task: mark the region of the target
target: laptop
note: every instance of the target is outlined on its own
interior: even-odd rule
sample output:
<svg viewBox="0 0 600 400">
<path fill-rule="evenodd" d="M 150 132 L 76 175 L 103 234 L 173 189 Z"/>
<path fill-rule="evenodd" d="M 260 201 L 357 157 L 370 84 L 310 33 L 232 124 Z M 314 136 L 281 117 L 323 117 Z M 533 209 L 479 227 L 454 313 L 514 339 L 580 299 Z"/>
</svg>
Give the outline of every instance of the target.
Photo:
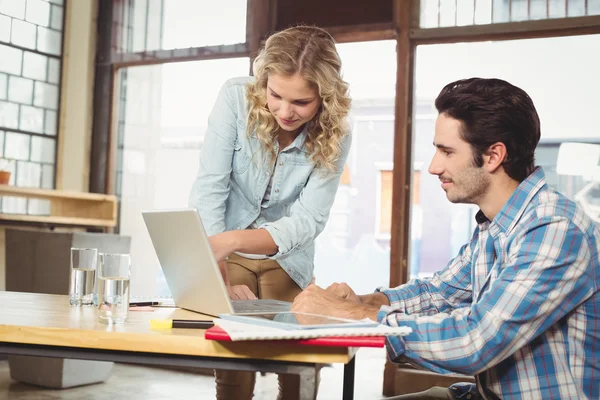
<svg viewBox="0 0 600 400">
<path fill-rule="evenodd" d="M 194 209 L 187 209 L 142 211 L 142 215 L 165 277 L 167 283 L 177 307 L 214 316 L 225 313 L 269 312 L 289 311 L 291 303 L 282 301 L 265 299 L 253 300 L 230 300 L 226 287 L 198 212 Z"/>
</svg>

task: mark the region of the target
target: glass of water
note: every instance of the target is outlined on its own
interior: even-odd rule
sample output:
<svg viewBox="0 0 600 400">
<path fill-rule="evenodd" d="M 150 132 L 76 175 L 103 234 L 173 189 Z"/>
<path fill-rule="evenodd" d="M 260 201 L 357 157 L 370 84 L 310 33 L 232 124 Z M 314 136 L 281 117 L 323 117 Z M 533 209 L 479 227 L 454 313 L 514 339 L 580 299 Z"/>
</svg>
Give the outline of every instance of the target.
<svg viewBox="0 0 600 400">
<path fill-rule="evenodd" d="M 109 324 L 123 324 L 126 320 L 128 315 L 130 291 L 129 292 L 130 276 L 130 254 L 116 254 L 100 253 L 99 257 L 99 261 L 97 285 L 97 298 L 99 313 L 99 317 L 102 322 Z"/>
<path fill-rule="evenodd" d="M 70 259 L 71 272 L 70 279 L 69 300 L 70 304 L 75 306 L 88 305 L 92 305 L 94 294 L 94 288 L 96 275 L 98 250 L 94 248 L 71 248 Z"/>
</svg>

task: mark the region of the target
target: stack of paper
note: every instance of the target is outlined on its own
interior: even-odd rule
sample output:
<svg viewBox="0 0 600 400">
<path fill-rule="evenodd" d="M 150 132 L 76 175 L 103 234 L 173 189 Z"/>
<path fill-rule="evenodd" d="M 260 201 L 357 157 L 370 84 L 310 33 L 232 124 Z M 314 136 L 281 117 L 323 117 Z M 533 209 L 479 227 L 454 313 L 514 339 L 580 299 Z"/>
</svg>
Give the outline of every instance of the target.
<svg viewBox="0 0 600 400">
<path fill-rule="evenodd" d="M 384 325 L 379 325 L 375 327 L 365 327 L 303 329 L 293 330 L 275 328 L 261 325 L 249 324 L 235 321 L 219 319 L 215 319 L 214 323 L 225 331 L 229 336 L 232 341 L 251 340 L 298 339 L 328 337 L 350 337 L 369 336 L 373 337 L 378 336 L 402 336 L 407 335 L 413 331 L 410 327 L 391 327 Z"/>
</svg>

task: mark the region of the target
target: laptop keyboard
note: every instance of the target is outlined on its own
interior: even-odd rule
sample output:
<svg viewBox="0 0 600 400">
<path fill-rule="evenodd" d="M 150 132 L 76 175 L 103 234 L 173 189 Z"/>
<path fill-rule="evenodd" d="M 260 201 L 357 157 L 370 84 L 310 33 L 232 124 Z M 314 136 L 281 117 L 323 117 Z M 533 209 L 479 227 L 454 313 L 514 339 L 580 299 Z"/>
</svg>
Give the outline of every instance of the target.
<svg viewBox="0 0 600 400">
<path fill-rule="evenodd" d="M 291 303 L 283 301 L 266 299 L 259 299 L 257 300 L 233 300 L 231 301 L 233 309 L 235 313 L 265 312 L 275 312 L 290 311 Z"/>
</svg>

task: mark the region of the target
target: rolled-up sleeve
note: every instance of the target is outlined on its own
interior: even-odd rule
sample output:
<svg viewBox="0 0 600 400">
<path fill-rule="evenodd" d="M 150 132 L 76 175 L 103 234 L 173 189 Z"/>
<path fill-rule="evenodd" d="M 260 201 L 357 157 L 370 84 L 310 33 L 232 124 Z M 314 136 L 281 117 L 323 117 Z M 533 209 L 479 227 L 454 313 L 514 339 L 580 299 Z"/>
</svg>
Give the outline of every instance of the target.
<svg viewBox="0 0 600 400">
<path fill-rule="evenodd" d="M 209 236 L 226 231 L 224 220 L 226 203 L 230 188 L 230 181 L 233 153 L 237 136 L 237 112 L 234 107 L 230 92 L 233 88 L 227 81 L 222 87 L 208 119 L 208 126 L 200 152 L 199 169 L 189 197 L 189 206 L 197 210 L 203 222 L 204 228 Z"/>
<path fill-rule="evenodd" d="M 278 252 L 270 257 L 274 259 L 284 259 L 294 252 L 305 248 L 314 241 L 323 230 L 327 222 L 337 191 L 351 145 L 351 135 L 347 134 L 341 142 L 341 153 L 339 158 L 336 162 L 336 172 L 326 172 L 315 168 L 309 178 L 299 197 L 291 206 L 289 215 L 273 222 L 262 224 L 260 228 L 266 229 L 271 235 L 278 248 Z"/>
<path fill-rule="evenodd" d="M 540 221 L 537 225 L 522 233 L 510 251 L 509 258 L 496 278 L 491 280 L 489 288 L 472 306 L 432 315 L 408 315 L 397 309 L 388 313 L 380 312 L 380 322 L 393 326 L 407 326 L 412 328 L 412 333 L 404 337 L 389 337 L 388 348 L 392 359 L 407 358 L 421 366 L 440 373 L 456 372 L 473 375 L 496 365 L 536 338 L 592 295 L 588 282 L 591 275 L 589 271 L 590 247 L 577 227 L 567 220 L 548 218 Z"/>
</svg>

